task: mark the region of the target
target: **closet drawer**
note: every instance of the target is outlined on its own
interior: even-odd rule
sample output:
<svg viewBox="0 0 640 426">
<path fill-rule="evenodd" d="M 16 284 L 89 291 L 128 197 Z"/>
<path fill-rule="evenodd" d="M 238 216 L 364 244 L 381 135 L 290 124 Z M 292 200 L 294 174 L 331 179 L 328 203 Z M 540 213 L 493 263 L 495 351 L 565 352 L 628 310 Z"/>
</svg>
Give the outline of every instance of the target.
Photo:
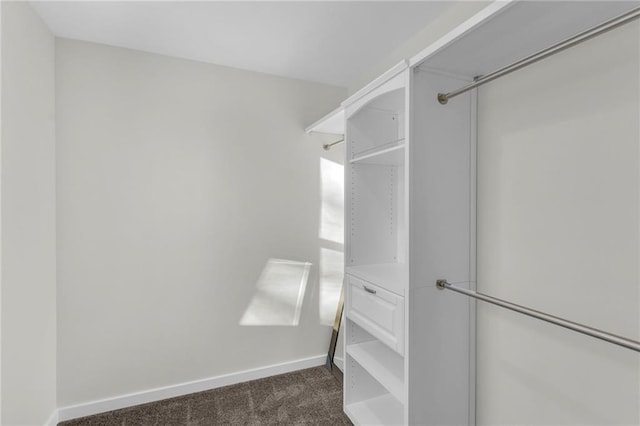
<svg viewBox="0 0 640 426">
<path fill-rule="evenodd" d="M 404 298 L 360 279 L 347 275 L 347 317 L 359 325 L 368 332 L 400 354 L 404 355 Z"/>
</svg>

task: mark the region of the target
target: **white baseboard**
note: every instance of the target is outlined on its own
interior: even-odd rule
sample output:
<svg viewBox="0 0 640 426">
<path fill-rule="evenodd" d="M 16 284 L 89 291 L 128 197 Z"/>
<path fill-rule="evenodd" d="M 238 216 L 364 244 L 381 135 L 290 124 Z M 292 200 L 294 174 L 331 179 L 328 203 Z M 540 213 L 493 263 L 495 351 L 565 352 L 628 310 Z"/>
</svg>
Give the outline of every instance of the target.
<svg viewBox="0 0 640 426">
<path fill-rule="evenodd" d="M 208 390 L 239 383 L 308 368 L 325 365 L 326 354 L 313 357 L 230 374 L 194 381 L 143 391 L 66 407 L 59 408 L 57 412 L 57 421 L 64 421 L 137 405 Z"/>
<path fill-rule="evenodd" d="M 59 422 L 58 411 L 59 410 L 54 410 L 53 412 L 47 420 L 44 425 L 45 426 L 57 426 L 58 422 Z"/>
</svg>

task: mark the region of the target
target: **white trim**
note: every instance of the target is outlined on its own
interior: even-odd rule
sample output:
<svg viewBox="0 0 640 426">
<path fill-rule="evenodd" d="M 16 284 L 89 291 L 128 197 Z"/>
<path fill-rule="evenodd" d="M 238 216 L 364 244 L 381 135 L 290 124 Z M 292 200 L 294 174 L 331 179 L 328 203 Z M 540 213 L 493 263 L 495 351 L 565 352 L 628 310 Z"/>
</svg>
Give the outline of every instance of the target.
<svg viewBox="0 0 640 426">
<path fill-rule="evenodd" d="M 57 426 L 57 425 L 59 421 L 59 415 L 58 410 L 54 410 L 50 416 L 46 421 L 44 424 L 44 426 Z"/>
<path fill-rule="evenodd" d="M 446 47 L 488 20 L 496 16 L 512 4 L 515 0 L 497 0 L 455 28 L 414 56 L 408 61 L 410 67 L 418 66 L 429 57 Z"/>
<path fill-rule="evenodd" d="M 89 402 L 81 404 L 58 408 L 57 417 L 59 421 L 64 421 L 137 405 L 208 390 L 294 371 L 324 365 L 327 354 L 317 356 L 245 371 L 158 388 L 128 394 Z"/>
</svg>

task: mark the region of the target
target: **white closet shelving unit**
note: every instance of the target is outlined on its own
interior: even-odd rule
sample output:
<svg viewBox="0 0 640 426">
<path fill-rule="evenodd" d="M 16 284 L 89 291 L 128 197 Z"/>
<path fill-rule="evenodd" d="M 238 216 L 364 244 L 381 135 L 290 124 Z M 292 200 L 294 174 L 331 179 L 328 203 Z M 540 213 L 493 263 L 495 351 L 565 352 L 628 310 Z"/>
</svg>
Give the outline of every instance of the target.
<svg viewBox="0 0 640 426">
<path fill-rule="evenodd" d="M 345 411 L 355 424 L 465 424 L 469 422 L 470 378 L 469 369 L 473 351 L 469 332 L 473 324 L 470 301 L 438 296 L 430 276 L 441 273 L 466 283 L 473 281 L 471 274 L 473 226 L 473 179 L 470 160 L 475 145 L 469 129 L 473 109 L 472 94 L 445 112 L 428 101 L 428 93 L 451 81 L 451 77 L 416 72 L 405 60 L 344 103 L 346 123 L 347 159 L 345 192 L 346 202 L 346 316 Z M 454 400 L 432 405 L 428 398 L 440 393 Z M 445 317 L 450 324 L 447 331 L 431 325 Z M 445 374 L 441 369 L 461 361 L 461 365 Z M 452 351 L 451 357 L 443 361 L 441 350 Z M 418 402 L 416 394 L 424 395 Z M 454 79 L 457 85 L 465 81 Z"/>
<path fill-rule="evenodd" d="M 345 308 L 345 411 L 353 421 L 363 424 L 397 424 L 403 421 L 407 395 L 405 375 L 405 295 L 408 285 L 407 193 L 408 117 L 408 63 L 402 62 L 377 80 L 358 96 L 344 103 L 346 122 L 345 132 L 347 163 L 345 169 L 345 283 L 346 287 Z"/>
<path fill-rule="evenodd" d="M 355 424 L 475 425 L 475 305 L 472 299 L 436 289 L 436 279 L 444 278 L 462 288 L 475 289 L 476 90 L 469 91 L 442 105 L 437 100 L 438 93 L 453 91 L 473 81 L 474 77 L 489 73 L 637 7 L 639 2 L 594 1 L 568 2 L 505 1 L 492 4 L 408 61 L 404 61 L 343 102 L 347 163 L 345 169 L 345 268 L 346 272 L 344 410 Z"/>
</svg>

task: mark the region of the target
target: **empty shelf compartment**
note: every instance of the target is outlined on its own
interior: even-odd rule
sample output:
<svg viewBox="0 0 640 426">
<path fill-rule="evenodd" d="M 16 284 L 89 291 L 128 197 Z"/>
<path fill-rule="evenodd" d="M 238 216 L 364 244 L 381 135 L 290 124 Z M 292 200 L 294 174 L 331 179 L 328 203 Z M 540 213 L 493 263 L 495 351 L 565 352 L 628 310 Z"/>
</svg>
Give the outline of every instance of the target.
<svg viewBox="0 0 640 426">
<path fill-rule="evenodd" d="M 404 380 L 404 358 L 379 341 L 371 341 L 347 346 L 347 354 L 362 367 L 375 379 L 382 385 L 398 400 L 403 403 L 406 402 Z"/>
</svg>

